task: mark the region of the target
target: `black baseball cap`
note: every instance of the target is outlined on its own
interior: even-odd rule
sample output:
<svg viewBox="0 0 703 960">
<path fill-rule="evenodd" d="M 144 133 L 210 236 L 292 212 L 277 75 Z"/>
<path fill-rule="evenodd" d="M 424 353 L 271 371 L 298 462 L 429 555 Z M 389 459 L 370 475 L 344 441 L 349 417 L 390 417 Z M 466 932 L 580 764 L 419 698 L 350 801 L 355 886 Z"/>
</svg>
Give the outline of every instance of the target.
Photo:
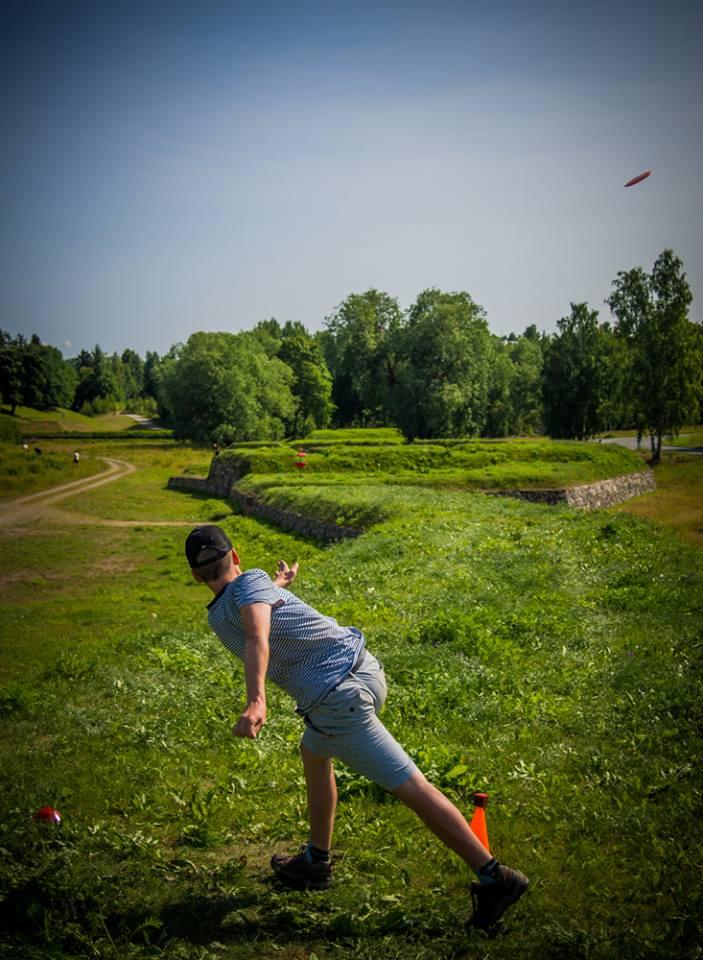
<svg viewBox="0 0 703 960">
<path fill-rule="evenodd" d="M 223 558 L 232 550 L 232 544 L 222 529 L 215 525 L 202 525 L 192 530 L 185 542 L 185 554 L 191 569 L 197 569 Z"/>
</svg>

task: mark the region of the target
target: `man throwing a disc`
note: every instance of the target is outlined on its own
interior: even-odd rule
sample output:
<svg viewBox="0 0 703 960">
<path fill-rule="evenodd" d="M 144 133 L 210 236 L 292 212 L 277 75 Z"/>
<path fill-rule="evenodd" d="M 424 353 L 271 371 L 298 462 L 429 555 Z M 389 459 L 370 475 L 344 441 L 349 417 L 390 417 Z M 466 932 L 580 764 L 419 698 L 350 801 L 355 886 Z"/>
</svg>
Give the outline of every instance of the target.
<svg viewBox="0 0 703 960">
<path fill-rule="evenodd" d="M 426 778 L 377 717 L 386 697 L 385 671 L 377 659 L 366 649 L 365 638 L 358 628 L 343 626 L 302 601 L 288 589 L 297 574 L 297 563 L 290 567 L 281 561 L 273 581 L 261 568 L 242 571 L 238 555 L 224 531 L 216 525 L 195 527 L 186 540 L 185 553 L 195 579 L 206 584 L 215 596 L 208 606 L 208 624 L 227 648 L 244 662 L 247 703 L 233 730 L 236 736 L 255 739 L 266 722 L 266 678 L 279 686 L 297 702 L 296 711 L 306 724 L 300 747 L 306 780 L 310 831 L 308 842 L 296 856 L 274 855 L 270 864 L 278 878 L 288 886 L 327 889 L 333 880 L 330 854 L 337 798 L 332 759 L 337 758 L 387 790 L 417 814 L 430 830 L 477 873 L 477 882 L 471 885 L 474 907 L 470 923 L 479 929 L 490 930 L 529 887 L 527 877 L 492 858 L 471 830 L 461 812 Z"/>
</svg>

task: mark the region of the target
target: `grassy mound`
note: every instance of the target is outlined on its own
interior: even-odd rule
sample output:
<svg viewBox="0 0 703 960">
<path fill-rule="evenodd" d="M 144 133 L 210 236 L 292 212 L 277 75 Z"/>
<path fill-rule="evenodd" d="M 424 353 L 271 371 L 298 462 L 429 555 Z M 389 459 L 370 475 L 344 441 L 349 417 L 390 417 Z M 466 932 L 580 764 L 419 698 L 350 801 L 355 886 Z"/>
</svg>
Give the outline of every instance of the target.
<svg viewBox="0 0 703 960">
<path fill-rule="evenodd" d="M 288 478 L 298 475 L 297 483 L 318 482 L 329 474 L 336 484 L 346 476 L 390 483 L 396 482 L 470 489 L 543 488 L 563 487 L 591 482 L 643 469 L 642 460 L 633 452 L 618 445 L 542 440 L 468 441 L 458 444 L 365 445 L 355 446 L 336 444 L 318 449 L 308 446 L 304 470 L 296 467 L 296 449 L 280 445 L 252 449 L 230 448 L 222 453 L 223 462 L 230 463 L 239 476 L 280 473 Z"/>
</svg>

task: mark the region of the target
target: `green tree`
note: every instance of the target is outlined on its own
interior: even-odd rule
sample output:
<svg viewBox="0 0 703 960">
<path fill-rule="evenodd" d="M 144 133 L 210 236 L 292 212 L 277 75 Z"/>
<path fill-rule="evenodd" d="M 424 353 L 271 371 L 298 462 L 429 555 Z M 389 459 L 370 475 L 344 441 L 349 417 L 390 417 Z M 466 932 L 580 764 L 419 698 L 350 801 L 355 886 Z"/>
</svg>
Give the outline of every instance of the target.
<svg viewBox="0 0 703 960">
<path fill-rule="evenodd" d="M 484 310 L 466 292 L 444 293 L 434 288 L 421 293 L 408 312 L 406 325 L 396 334 L 398 361 L 394 374 L 397 382 L 396 401 L 396 420 L 406 437 L 452 437 L 477 435 L 483 431 L 487 421 L 493 344 L 486 322 Z"/>
<path fill-rule="evenodd" d="M 511 397 L 513 382 L 517 373 L 507 344 L 497 337 L 492 337 L 492 356 L 490 362 L 490 376 L 488 390 L 488 398 L 486 420 L 482 429 L 482 435 L 489 437 L 502 437 L 510 434 L 514 431 L 515 413 Z"/>
<path fill-rule="evenodd" d="M 622 338 L 617 335 L 608 322 L 600 325 L 599 332 L 601 339 L 601 352 L 606 376 L 601 378 L 599 397 L 598 419 L 600 428 L 610 431 L 639 423 L 640 419 L 629 389 L 630 377 L 630 359 L 626 345 Z"/>
<path fill-rule="evenodd" d="M 558 321 L 558 334 L 549 340 L 544 369 L 543 393 L 546 430 L 552 437 L 586 439 L 596 433 L 600 426 L 599 416 L 602 383 L 605 378 L 603 342 L 599 328 L 597 311 L 589 309 L 586 303 L 571 304 L 571 314 Z"/>
<path fill-rule="evenodd" d="M 402 324 L 402 314 L 396 299 L 381 291 L 371 289 L 362 294 L 353 294 L 346 298 L 325 322 L 327 328 L 318 338 L 333 380 L 332 399 L 336 409 L 335 419 L 339 426 L 385 424 L 390 421 L 398 358 L 395 348 L 397 343 L 396 335 Z"/>
<path fill-rule="evenodd" d="M 279 439 L 284 436 L 285 424 L 294 415 L 294 401 L 291 391 L 293 375 L 289 367 L 277 358 L 268 356 L 257 338 L 251 332 L 238 334 L 197 332 L 191 336 L 185 346 L 172 349 L 172 355 L 165 358 L 160 379 L 159 396 L 162 410 L 170 417 L 176 439 L 188 439 L 202 443 L 215 441 L 226 444 L 239 440 Z"/>
<path fill-rule="evenodd" d="M 145 358 L 143 370 L 143 395 L 148 398 L 153 398 L 155 401 L 158 397 L 158 388 L 159 374 L 161 363 L 158 353 L 154 351 L 147 351 Z"/>
<path fill-rule="evenodd" d="M 278 355 L 280 349 L 283 333 L 283 329 L 279 321 L 274 318 L 270 318 L 259 322 L 254 328 L 252 332 L 259 341 L 264 350 L 269 357 L 274 357 Z"/>
<path fill-rule="evenodd" d="M 702 373 L 701 340 L 695 325 L 688 319 L 688 308 L 693 298 L 680 259 L 669 248 L 659 255 L 649 276 L 641 267 L 619 272 L 613 284 L 613 291 L 607 302 L 616 318 L 616 331 L 624 340 L 629 350 L 632 404 L 650 434 L 653 463 L 660 461 L 662 437 L 666 434 L 676 434 L 682 426 L 698 412 L 702 389 Z"/>
<path fill-rule="evenodd" d="M 21 334 L 14 338 L 4 332 L 0 332 L 0 389 L 4 400 L 14 413 L 17 405 L 21 404 L 43 410 L 70 405 L 75 391 L 76 375 L 57 348 L 44 344 L 35 333 L 28 342 Z"/>
<path fill-rule="evenodd" d="M 11 414 L 14 416 L 17 406 L 22 404 L 23 394 L 23 384 L 22 351 L 27 343 L 21 335 L 15 339 L 9 333 L 0 330 L 0 391 L 3 403 L 10 407 Z"/>
<path fill-rule="evenodd" d="M 278 358 L 289 366 L 294 376 L 291 387 L 295 403 L 295 410 L 293 420 L 287 427 L 294 436 L 303 436 L 315 429 L 329 426 L 333 412 L 332 393 L 332 379 L 319 344 L 301 325 L 288 322 L 283 329 Z"/>
<path fill-rule="evenodd" d="M 144 394 L 144 363 L 141 358 L 134 350 L 128 348 L 123 351 L 120 360 L 120 375 L 121 387 L 125 402 L 129 405 L 135 405 Z"/>
<path fill-rule="evenodd" d="M 89 415 L 107 412 L 119 408 L 124 398 L 120 381 L 120 357 L 108 357 L 97 344 L 92 353 L 81 351 L 75 362 L 79 379 L 74 397 L 73 408 Z"/>
<path fill-rule="evenodd" d="M 71 366 L 64 361 L 62 354 L 57 348 L 42 343 L 37 335 L 33 335 L 29 343 L 22 350 L 23 390 L 23 404 L 42 410 L 70 406 L 74 396 L 77 378 Z"/>
<path fill-rule="evenodd" d="M 543 339 L 537 331 L 536 326 L 530 325 L 521 337 L 515 338 L 507 345 L 510 358 L 513 364 L 514 372 L 510 385 L 510 398 L 513 415 L 512 431 L 519 435 L 541 433 L 544 427 L 544 415 L 542 394 L 543 354 Z"/>
</svg>

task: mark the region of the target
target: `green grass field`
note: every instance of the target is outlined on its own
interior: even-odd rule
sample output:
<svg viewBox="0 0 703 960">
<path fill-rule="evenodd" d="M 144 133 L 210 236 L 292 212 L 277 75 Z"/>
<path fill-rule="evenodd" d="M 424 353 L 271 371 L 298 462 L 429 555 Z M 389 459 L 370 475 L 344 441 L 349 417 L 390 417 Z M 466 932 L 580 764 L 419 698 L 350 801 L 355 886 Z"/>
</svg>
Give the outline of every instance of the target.
<svg viewBox="0 0 703 960">
<path fill-rule="evenodd" d="M 15 444 L 0 444 L 0 501 L 34 493 L 64 483 L 91 476 L 105 469 L 105 464 L 91 451 L 80 450 L 81 456 L 77 464 L 73 462 L 73 448 L 70 449 L 63 444 L 47 443 L 42 442 L 40 448 L 42 454 L 37 454 L 34 446 L 26 450 Z"/>
<path fill-rule="evenodd" d="M 135 517 L 151 517 L 150 491 L 165 485 L 171 473 L 207 473 L 209 457 L 205 451 L 158 440 L 149 442 L 125 441 L 118 445 L 95 440 L 85 441 L 40 440 L 38 444 L 42 455 L 36 455 L 34 445 L 26 451 L 16 444 L 0 444 L 0 501 L 40 491 L 77 479 L 92 476 L 106 469 L 105 458 L 128 459 L 139 467 L 139 477 L 148 483 L 137 482 L 136 488 L 126 477 L 127 488 L 106 488 L 101 503 L 105 506 L 123 502 L 128 514 L 136 510 Z M 83 495 L 77 495 L 72 506 L 89 511 L 90 500 Z M 73 451 L 79 451 L 80 459 L 76 465 L 73 461 Z M 158 500 L 157 511 L 163 503 Z"/>
<path fill-rule="evenodd" d="M 456 958 L 590 960 L 701 957 L 701 652 L 703 613 L 703 555 L 667 526 L 621 508 L 590 514 L 453 490 L 332 475 L 288 484 L 269 476 L 250 479 L 303 511 L 324 497 L 328 510 L 375 521 L 363 536 L 328 548 L 237 514 L 222 500 L 165 489 L 169 474 L 206 472 L 208 454 L 172 444 L 95 444 L 95 455 L 123 457 L 136 465 L 137 473 L 64 502 L 50 517 L 13 515 L 0 529 L 0 585 L 4 614 L 0 642 L 2 737 L 0 744 L 0 953 L 14 960 L 187 960 Z M 340 621 L 359 625 L 386 666 L 390 689 L 384 720 L 428 775 L 467 812 L 474 788 L 491 793 L 488 822 L 493 852 L 531 875 L 532 887 L 494 939 L 466 929 L 468 871 L 401 806 L 349 770 L 338 767 L 340 802 L 335 839 L 336 885 L 328 893 L 283 892 L 271 882 L 267 865 L 271 852 L 293 850 L 305 839 L 304 787 L 297 749 L 301 726 L 285 696 L 270 690 L 270 720 L 256 742 L 236 741 L 229 732 L 243 704 L 243 672 L 205 627 L 206 590 L 193 582 L 181 556 L 190 522 L 216 518 L 229 530 L 246 566 L 273 570 L 279 557 L 302 562 L 294 591 Z M 663 503 L 675 483 L 693 499 L 701 468 L 684 458 L 664 465 L 671 475 L 657 493 L 632 502 Z M 31 814 L 45 803 L 58 807 L 64 819 L 58 827 L 35 823 Z"/>
<path fill-rule="evenodd" d="M 699 548 L 703 548 L 703 457 L 674 453 L 665 453 L 655 471 L 657 491 L 631 500 L 611 509 L 618 512 L 626 512 L 638 517 L 648 518 L 676 531 L 683 539 Z"/>
<path fill-rule="evenodd" d="M 703 430 L 693 428 L 693 429 L 682 431 L 678 437 L 674 438 L 667 438 L 666 444 L 681 447 L 703 447 Z"/>
<path fill-rule="evenodd" d="M 48 411 L 39 411 L 32 408 L 19 406 L 16 410 L 15 416 L 23 433 L 34 433 L 38 436 L 44 433 L 65 431 L 78 432 L 110 431 L 118 432 L 134 427 L 135 421 L 130 417 L 118 414 L 108 414 L 100 416 L 89 417 L 73 411 L 61 408 Z"/>
</svg>

